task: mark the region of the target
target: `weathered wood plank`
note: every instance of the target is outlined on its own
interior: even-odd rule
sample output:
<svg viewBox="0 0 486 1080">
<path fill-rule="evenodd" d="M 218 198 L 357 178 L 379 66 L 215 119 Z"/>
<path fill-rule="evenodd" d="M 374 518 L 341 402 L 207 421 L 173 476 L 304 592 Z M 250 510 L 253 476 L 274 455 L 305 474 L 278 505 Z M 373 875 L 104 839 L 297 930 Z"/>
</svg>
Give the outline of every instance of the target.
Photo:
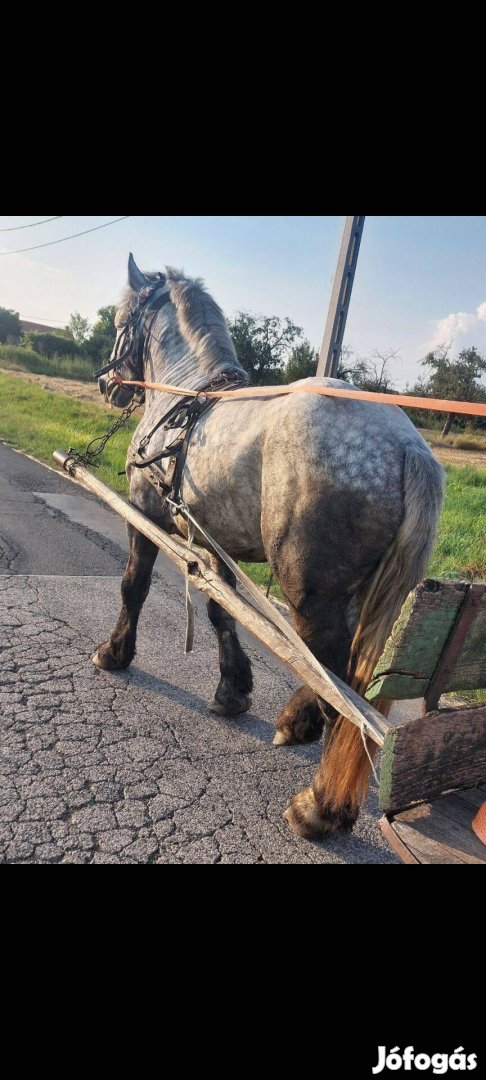
<svg viewBox="0 0 486 1080">
<path fill-rule="evenodd" d="M 216 600 L 310 686 L 316 693 L 359 727 L 364 726 L 367 735 L 382 747 L 386 734 L 396 726 L 344 682 L 320 664 L 302 641 L 263 595 L 258 595 L 258 602 L 269 614 L 262 614 L 249 601 L 230 586 L 214 571 L 207 551 L 194 544 L 190 550 L 185 542 L 168 534 L 82 466 L 70 464 L 69 454 L 57 450 L 53 455 L 55 461 L 77 478 L 88 490 L 92 491 L 166 553 L 197 589 Z"/>
<path fill-rule="evenodd" d="M 393 628 L 366 694 L 367 699 L 372 701 L 378 697 L 394 699 L 406 699 L 423 697 L 440 658 L 468 587 L 467 583 L 442 582 L 426 579 L 409 595 Z"/>
<path fill-rule="evenodd" d="M 393 822 L 390 822 L 386 816 L 383 816 L 379 822 L 380 829 L 393 850 L 401 859 L 404 863 L 411 864 L 417 864 L 421 861 L 412 853 L 404 842 L 395 831 Z"/>
<path fill-rule="evenodd" d="M 393 821 L 393 829 L 412 852 L 417 854 L 420 862 L 467 863 L 486 864 L 486 848 L 471 830 L 441 813 L 436 806 L 439 800 L 433 804 L 424 803 L 400 814 Z"/>
<path fill-rule="evenodd" d="M 459 798 L 465 802 L 470 804 L 477 809 L 486 801 L 486 787 L 475 787 L 470 789 L 458 791 L 456 797 Z"/>
<path fill-rule="evenodd" d="M 480 584 L 470 584 L 465 594 L 447 641 L 431 679 L 424 698 L 424 712 L 429 712 L 437 708 L 441 696 L 447 685 L 455 687 L 455 668 L 459 661 L 461 652 L 468 634 L 481 612 L 486 585 Z"/>
<path fill-rule="evenodd" d="M 486 687 L 486 589 L 480 601 L 480 607 L 475 619 L 467 634 L 459 656 L 445 688 L 445 692 L 465 690 L 474 690 Z"/>
<path fill-rule="evenodd" d="M 398 841 L 402 843 L 406 849 L 421 864 L 450 864 L 465 865 L 464 860 L 456 855 L 451 849 L 440 846 L 435 839 L 419 835 L 412 826 L 394 819 L 391 827 Z"/>
<path fill-rule="evenodd" d="M 386 737 L 382 754 L 380 789 L 380 806 L 388 814 L 402 810 L 414 803 L 433 798 L 450 789 L 469 787 L 486 780 L 486 705 L 441 709 L 400 725 Z"/>
<path fill-rule="evenodd" d="M 461 798 L 459 794 L 447 794 L 434 801 L 434 805 L 437 810 L 445 816 L 469 830 L 471 829 L 473 819 L 477 811 L 477 807 Z"/>
<path fill-rule="evenodd" d="M 448 846 L 439 844 L 436 839 L 419 835 L 413 827 L 395 819 L 392 827 L 397 837 L 417 860 L 420 864 L 453 864 L 464 865 L 468 860 L 460 857 Z"/>
</svg>

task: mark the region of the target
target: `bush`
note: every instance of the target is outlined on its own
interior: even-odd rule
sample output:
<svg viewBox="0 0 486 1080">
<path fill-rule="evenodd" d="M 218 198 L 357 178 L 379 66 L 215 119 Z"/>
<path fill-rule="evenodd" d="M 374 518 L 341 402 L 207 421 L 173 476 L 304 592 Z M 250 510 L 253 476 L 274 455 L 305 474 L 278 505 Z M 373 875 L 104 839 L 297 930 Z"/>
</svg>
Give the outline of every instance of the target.
<svg viewBox="0 0 486 1080">
<path fill-rule="evenodd" d="M 454 438 L 453 442 L 453 446 L 458 449 L 486 451 L 486 441 L 466 435 L 461 435 Z"/>
<path fill-rule="evenodd" d="M 72 339 L 62 336 L 49 333 L 42 333 L 31 331 L 23 333 L 22 345 L 35 351 L 37 354 L 48 357 L 53 357 L 55 354 L 85 357 L 86 354 L 83 348 Z"/>
<path fill-rule="evenodd" d="M 24 347 L 0 345 L 0 367 L 9 370 L 25 370 L 36 374 L 73 379 L 89 382 L 93 382 L 93 368 L 90 359 L 85 356 L 60 356 L 56 354 L 52 357 L 43 356 L 38 353 Z"/>
</svg>

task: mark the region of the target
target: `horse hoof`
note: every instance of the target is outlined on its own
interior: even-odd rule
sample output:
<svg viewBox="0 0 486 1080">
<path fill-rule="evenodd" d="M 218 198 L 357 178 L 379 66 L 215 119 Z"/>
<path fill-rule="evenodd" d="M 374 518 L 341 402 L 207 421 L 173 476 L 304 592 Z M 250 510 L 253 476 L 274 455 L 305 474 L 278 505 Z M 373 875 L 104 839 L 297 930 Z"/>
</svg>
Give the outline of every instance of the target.
<svg viewBox="0 0 486 1080">
<path fill-rule="evenodd" d="M 312 787 L 309 787 L 300 792 L 292 798 L 288 808 L 284 811 L 283 816 L 292 831 L 305 839 L 320 839 L 332 830 L 330 824 L 318 814 Z"/>
<path fill-rule="evenodd" d="M 130 661 L 123 663 L 116 659 L 112 652 L 107 649 L 104 651 L 102 646 L 91 656 L 92 663 L 98 668 L 102 670 L 113 671 L 125 667 L 127 667 Z"/>
<path fill-rule="evenodd" d="M 283 730 L 279 729 L 278 728 L 272 741 L 273 745 L 277 746 L 286 745 L 291 745 L 294 741 L 291 735 L 285 734 Z"/>
<path fill-rule="evenodd" d="M 338 809 L 332 809 L 328 807 L 325 814 L 318 812 L 312 787 L 308 787 L 295 795 L 283 815 L 289 826 L 296 834 L 308 839 L 321 839 L 333 832 L 348 832 L 352 830 L 358 816 L 359 809 L 348 804 Z"/>
<path fill-rule="evenodd" d="M 323 732 L 324 720 L 316 698 L 311 696 L 307 687 L 303 687 L 296 692 L 276 719 L 277 734 L 281 733 L 284 737 L 273 740 L 275 745 L 282 745 L 307 744 L 319 740 Z"/>
<path fill-rule="evenodd" d="M 245 695 L 240 698 L 231 700 L 224 704 L 215 699 L 213 701 L 209 706 L 210 711 L 218 715 L 225 716 L 234 716 L 245 712 L 249 710 L 251 703 L 251 698 Z"/>
</svg>

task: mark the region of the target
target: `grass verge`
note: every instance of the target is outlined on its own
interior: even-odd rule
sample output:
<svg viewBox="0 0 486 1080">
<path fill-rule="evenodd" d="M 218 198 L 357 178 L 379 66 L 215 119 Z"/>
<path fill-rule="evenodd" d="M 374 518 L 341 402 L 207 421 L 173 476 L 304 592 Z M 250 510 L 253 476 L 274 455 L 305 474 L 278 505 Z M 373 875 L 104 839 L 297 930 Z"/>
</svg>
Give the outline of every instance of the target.
<svg viewBox="0 0 486 1080">
<path fill-rule="evenodd" d="M 22 370 L 37 374 L 83 381 L 93 383 L 93 363 L 87 358 L 80 357 L 55 355 L 51 357 L 42 356 L 34 351 L 18 346 L 0 345 L 0 368 L 14 371 Z"/>
<path fill-rule="evenodd" d="M 119 410 L 108 411 L 99 407 L 57 394 L 11 376 L 0 374 L 0 438 L 55 468 L 52 456 L 55 449 L 67 449 L 83 450 L 91 439 L 102 436 L 119 415 Z M 130 438 L 138 423 L 138 419 L 130 419 L 122 430 L 112 438 L 105 449 L 97 474 L 100 479 L 122 495 L 128 495 L 128 486 L 125 475 L 119 477 L 117 472 L 124 469 L 127 448 Z"/>
</svg>

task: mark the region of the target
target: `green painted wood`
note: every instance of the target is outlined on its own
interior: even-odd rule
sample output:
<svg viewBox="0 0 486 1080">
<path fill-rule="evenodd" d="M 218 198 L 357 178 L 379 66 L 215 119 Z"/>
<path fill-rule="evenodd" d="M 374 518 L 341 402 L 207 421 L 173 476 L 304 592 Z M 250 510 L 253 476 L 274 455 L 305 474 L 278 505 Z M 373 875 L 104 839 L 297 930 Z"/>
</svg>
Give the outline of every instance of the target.
<svg viewBox="0 0 486 1080">
<path fill-rule="evenodd" d="M 474 690 L 486 688 L 486 590 L 481 601 L 480 609 L 467 635 L 460 654 L 444 692 L 466 690 Z"/>
<path fill-rule="evenodd" d="M 394 626 L 366 693 L 366 698 L 371 701 L 379 697 L 394 699 L 420 698 L 424 696 L 453 626 L 468 585 L 462 582 L 443 582 L 427 579 L 418 585 L 405 602 L 399 617 Z M 476 638 L 471 627 L 468 665 L 463 664 L 464 672 L 462 679 L 468 679 L 467 687 L 471 689 L 470 678 L 481 677 L 486 661 L 479 659 L 481 630 Z M 484 622 L 482 633 L 486 636 L 486 605 L 476 621 Z M 453 672 L 448 689 L 456 688 Z M 484 684 L 475 684 L 474 689 Z"/>
</svg>

